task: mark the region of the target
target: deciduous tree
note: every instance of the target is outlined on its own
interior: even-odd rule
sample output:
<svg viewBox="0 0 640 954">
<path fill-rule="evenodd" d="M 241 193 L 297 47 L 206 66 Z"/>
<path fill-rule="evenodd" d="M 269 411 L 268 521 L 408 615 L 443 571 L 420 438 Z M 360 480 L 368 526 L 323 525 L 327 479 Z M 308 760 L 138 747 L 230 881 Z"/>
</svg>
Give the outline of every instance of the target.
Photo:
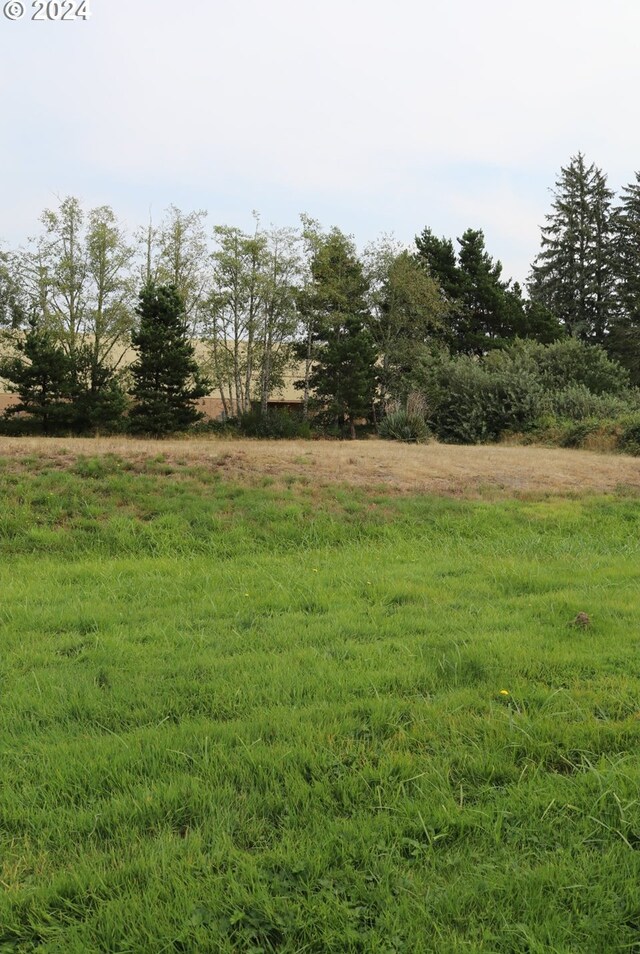
<svg viewBox="0 0 640 954">
<path fill-rule="evenodd" d="M 216 248 L 212 257 L 213 264 L 210 281 L 210 291 L 206 308 L 206 338 L 210 347 L 213 381 L 219 391 L 227 417 L 241 415 L 249 411 L 254 387 L 254 375 L 259 366 L 260 334 L 267 290 L 266 281 L 269 259 L 266 236 L 257 228 L 252 236 L 235 227 L 215 226 L 214 233 Z"/>
<path fill-rule="evenodd" d="M 42 216 L 43 231 L 24 260 L 25 296 L 29 303 L 29 312 L 37 314 L 39 322 L 63 348 L 70 359 L 75 382 L 74 387 L 75 429 L 83 431 L 111 425 L 124 409 L 124 395 L 119 382 L 118 369 L 128 343 L 132 323 L 134 298 L 131 275 L 133 251 L 111 208 L 104 206 L 92 210 L 86 216 L 77 198 L 67 196 L 55 210 L 47 209 Z"/>
<path fill-rule="evenodd" d="M 370 329 L 379 355 L 379 379 L 381 399 L 385 403 L 404 399 L 410 387 L 410 379 L 419 352 L 443 336 L 447 306 L 437 283 L 428 271 L 423 268 L 417 258 L 386 237 L 366 248 L 365 252 L 366 274 L 369 285 L 369 298 L 371 313 Z"/>
</svg>

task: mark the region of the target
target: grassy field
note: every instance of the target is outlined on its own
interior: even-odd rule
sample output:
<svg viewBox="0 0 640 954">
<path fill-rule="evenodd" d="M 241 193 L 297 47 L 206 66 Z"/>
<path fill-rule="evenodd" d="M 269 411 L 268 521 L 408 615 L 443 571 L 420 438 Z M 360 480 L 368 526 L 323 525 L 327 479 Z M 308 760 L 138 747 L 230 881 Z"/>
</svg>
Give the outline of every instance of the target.
<svg viewBox="0 0 640 954">
<path fill-rule="evenodd" d="M 229 475 L 216 457 L 170 449 L 87 457 L 73 445 L 4 444 L 0 475 L 0 952 L 131 954 L 265 952 L 531 952 L 640 952 L 640 499 L 626 477 L 615 494 L 497 498 L 476 481 L 472 500 L 315 481 L 313 467 L 287 464 L 276 476 L 249 467 Z M 589 627 L 571 625 L 580 611 L 590 614 Z"/>
</svg>

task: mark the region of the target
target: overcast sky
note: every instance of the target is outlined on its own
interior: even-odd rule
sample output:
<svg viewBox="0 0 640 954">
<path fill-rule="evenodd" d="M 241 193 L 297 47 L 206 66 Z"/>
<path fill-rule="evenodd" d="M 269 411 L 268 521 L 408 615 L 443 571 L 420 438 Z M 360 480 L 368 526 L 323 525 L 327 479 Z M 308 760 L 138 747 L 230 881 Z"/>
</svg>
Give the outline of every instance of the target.
<svg viewBox="0 0 640 954">
<path fill-rule="evenodd" d="M 638 119 L 640 4 L 637 0 L 483 0 L 321 0 L 92 0 L 90 22 L 30 22 L 31 0 L 26 18 L 13 23 L 2 16 L 0 0 L 0 81 L 2 90 L 0 172 L 0 239 L 15 246 L 37 231 L 40 210 L 73 193 L 88 207 L 109 203 L 130 227 L 160 216 L 170 202 L 185 210 L 207 208 L 210 222 L 250 227 L 253 208 L 267 224 L 295 225 L 301 211 L 354 235 L 360 246 L 385 231 L 408 243 L 426 225 L 454 239 L 468 226 L 484 229 L 489 251 L 504 262 L 505 274 L 525 279 L 559 170 L 578 149 L 607 172 L 614 189 L 630 181 L 640 166 L 640 125 Z"/>
</svg>

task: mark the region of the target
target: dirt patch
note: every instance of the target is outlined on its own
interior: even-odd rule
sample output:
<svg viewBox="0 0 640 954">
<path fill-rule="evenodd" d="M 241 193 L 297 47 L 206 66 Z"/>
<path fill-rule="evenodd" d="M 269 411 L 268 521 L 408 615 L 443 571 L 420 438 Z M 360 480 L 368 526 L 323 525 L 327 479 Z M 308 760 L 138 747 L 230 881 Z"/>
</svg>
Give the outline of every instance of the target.
<svg viewBox="0 0 640 954">
<path fill-rule="evenodd" d="M 312 486 L 340 484 L 399 494 L 432 493 L 450 496 L 479 497 L 548 494 L 608 493 L 617 491 L 640 492 L 640 458 L 587 451 L 528 446 L 459 446 L 435 444 L 416 446 L 373 440 L 357 442 L 224 440 L 213 438 L 156 441 L 125 438 L 84 439 L 0 438 L 0 454 L 6 466 L 67 468 L 80 458 L 113 454 L 142 469 L 159 461 L 180 468 L 202 467 L 227 479 L 258 485 L 267 479 L 287 485 L 294 480 Z"/>
</svg>

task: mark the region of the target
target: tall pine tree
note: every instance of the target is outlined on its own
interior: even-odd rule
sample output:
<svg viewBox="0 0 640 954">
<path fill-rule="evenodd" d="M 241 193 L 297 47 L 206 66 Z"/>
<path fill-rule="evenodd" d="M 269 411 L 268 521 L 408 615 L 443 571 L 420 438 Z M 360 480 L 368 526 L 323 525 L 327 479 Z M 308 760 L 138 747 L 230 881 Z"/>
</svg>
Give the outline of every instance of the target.
<svg viewBox="0 0 640 954">
<path fill-rule="evenodd" d="M 313 405 L 321 416 L 337 425 L 343 434 L 348 431 L 352 439 L 356 436 L 355 426 L 357 419 L 368 416 L 372 409 L 376 391 L 376 370 L 377 352 L 369 327 L 369 316 L 366 304 L 367 282 L 352 243 L 339 230 L 335 229 L 328 235 L 318 239 L 311 264 L 311 279 L 301 296 L 301 306 L 311 320 L 311 340 L 314 363 L 307 383 L 313 393 Z M 297 382 L 302 388 L 306 382 Z"/>
<path fill-rule="evenodd" d="M 519 287 L 502 278 L 502 263 L 492 258 L 486 250 L 483 230 L 468 228 L 458 241 L 460 248 L 457 258 L 452 241 L 444 238 L 438 240 L 427 227 L 416 239 L 419 259 L 440 286 L 447 308 L 448 342 L 452 352 L 481 355 L 494 348 L 502 346 L 517 335 L 526 336 L 530 333 L 536 338 L 539 329 L 529 322 Z"/>
<path fill-rule="evenodd" d="M 614 214 L 615 266 L 617 280 L 615 292 L 615 314 L 606 348 L 621 364 L 629 369 L 634 384 L 640 384 L 640 172 L 636 172 L 634 182 L 622 188 L 621 201 Z"/>
<path fill-rule="evenodd" d="M 612 191 L 607 187 L 605 174 L 593 164 L 587 166 L 583 153 L 578 153 L 561 172 L 553 191 L 552 212 L 546 216 L 547 224 L 541 228 L 541 250 L 533 265 L 529 285 L 531 299 L 557 316 L 568 334 L 589 342 L 605 344 L 613 309 L 614 275 L 612 259 L 611 213 Z"/>
<path fill-rule="evenodd" d="M 189 336 L 183 300 L 175 285 L 148 285 L 141 291 L 139 304 L 136 310 L 139 317 L 139 326 L 132 336 L 132 345 L 138 352 L 138 358 L 131 368 L 133 383 L 130 393 L 135 401 L 129 415 L 131 431 L 159 436 L 188 428 L 202 417 L 194 403 L 208 392 L 208 383 L 201 377 Z"/>
<path fill-rule="evenodd" d="M 9 417 L 16 414 L 24 415 L 36 426 L 37 430 L 45 434 L 55 433 L 73 426 L 73 361 L 49 330 L 33 316 L 29 322 L 25 333 L 16 338 L 15 345 L 16 355 L 3 357 L 0 361 L 0 376 L 8 382 L 8 391 L 18 395 L 19 401 L 6 409 L 5 416 Z"/>
</svg>

